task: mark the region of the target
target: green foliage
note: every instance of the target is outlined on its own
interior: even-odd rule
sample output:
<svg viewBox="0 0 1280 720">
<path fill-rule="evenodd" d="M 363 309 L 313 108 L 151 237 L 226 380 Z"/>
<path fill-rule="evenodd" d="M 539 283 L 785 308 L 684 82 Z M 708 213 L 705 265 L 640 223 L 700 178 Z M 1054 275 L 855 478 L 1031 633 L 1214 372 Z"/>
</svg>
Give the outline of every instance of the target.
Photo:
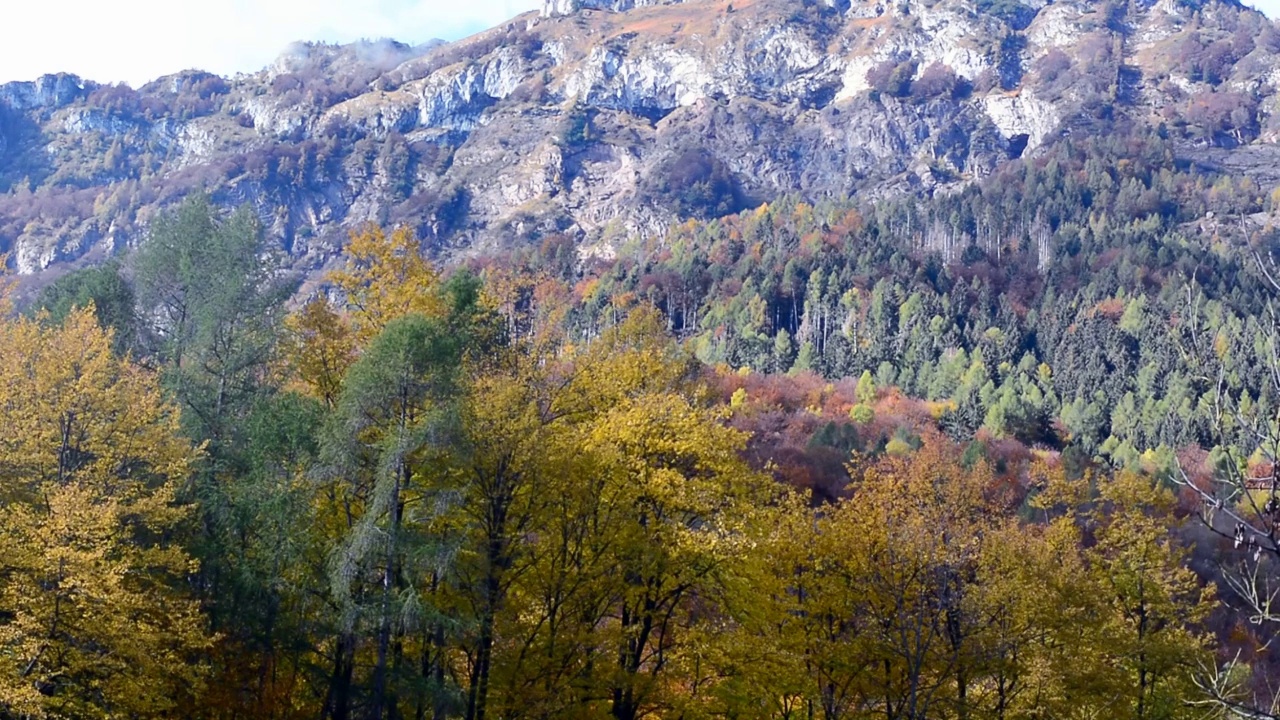
<svg viewBox="0 0 1280 720">
<path fill-rule="evenodd" d="M 875 411 L 870 405 L 863 403 L 859 403 L 850 408 L 849 416 L 852 421 L 858 424 L 867 424 L 873 421 L 875 417 Z"/>
<path fill-rule="evenodd" d="M 912 86 L 912 80 L 918 67 L 918 62 L 911 57 L 901 61 L 886 60 L 870 69 L 867 73 L 867 81 L 875 92 L 895 97 L 904 97 L 910 93 Z"/>
<path fill-rule="evenodd" d="M 567 116 L 561 140 L 563 145 L 569 148 L 579 147 L 588 141 L 590 130 L 590 119 L 587 109 L 578 104 Z"/>
<path fill-rule="evenodd" d="M 1093 457 L 1111 434 L 1137 448 L 1214 443 L 1209 426 L 1197 412 L 1210 388 L 1182 362 L 1187 339 L 1179 335 L 1189 292 L 1206 298 L 1198 311 L 1222 328 L 1227 376 L 1253 399 L 1261 395 L 1259 374 L 1248 371 L 1266 358 L 1252 338 L 1263 336 L 1254 319 L 1266 312 L 1261 283 L 1234 282 L 1253 262 L 1240 254 L 1187 237 L 1187 224 L 1219 201 L 1241 213 L 1256 212 L 1259 192 L 1216 191 L 1221 181 L 1171 165 L 1171 145 L 1156 135 L 1059 143 L 953 195 L 879 202 L 831 201 L 813 205 L 789 197 L 741 214 L 675 227 L 661 247 L 638 244 L 613 262 L 587 272 L 594 292 L 572 315 L 576 330 L 588 338 L 621 300 L 640 289 L 671 318 L 675 331 L 690 339 L 704 361 L 767 372 L 809 370 L 831 379 L 868 377 L 878 390 L 896 386 L 904 395 L 947 403 L 941 424 L 960 440 L 983 428 L 995 435 L 1059 448 L 1077 444 Z M 1044 236 L 1045 258 L 1034 237 Z"/>
<path fill-rule="evenodd" d="M 200 562 L 200 582 L 210 598 L 209 620 L 232 643 L 275 642 L 290 629 L 275 623 L 269 609 L 298 599 L 283 591 L 282 567 L 304 551 L 286 540 L 297 530 L 310 495 L 292 484 L 294 468 L 282 458 L 271 462 L 265 454 L 277 450 L 309 455 L 307 408 L 275 403 L 276 386 L 269 381 L 284 314 L 283 302 L 294 286 L 283 275 L 273 253 L 265 246 L 258 221 L 246 208 L 227 217 L 216 211 L 206 196 L 195 195 L 156 220 L 150 236 L 130 259 L 140 323 L 138 349 L 160 367 L 163 384 L 182 410 L 183 431 L 203 444 L 205 453 L 184 493 L 184 500 L 197 503 L 199 532 L 190 544 Z M 263 414 L 268 412 L 281 425 L 269 428 Z M 294 437 L 271 439 L 271 435 L 289 431 Z"/>
<path fill-rule="evenodd" d="M 403 634 L 395 628 L 401 623 L 421 624 L 438 609 L 426 607 L 406 579 L 408 568 L 425 557 L 440 565 L 449 554 L 447 541 L 429 528 L 409 522 L 404 511 L 410 501 L 425 502 L 433 496 L 419 465 L 423 457 L 443 452 L 444 443 L 456 436 L 457 377 L 464 340 L 439 319 L 412 314 L 391 320 L 348 372 L 335 413 L 328 419 L 318 465 L 325 477 L 334 478 L 333 491 L 350 499 L 353 522 L 331 551 L 329 584 L 344 621 L 339 627 L 339 638 L 354 649 L 368 639 L 376 649 L 377 664 L 369 685 L 376 717 L 381 717 L 393 691 L 389 660 L 393 640 Z"/>
<path fill-rule="evenodd" d="M 873 378 L 869 370 L 864 370 L 858 381 L 856 389 L 856 396 L 860 403 L 867 404 L 874 402 L 877 393 L 877 389 Z"/>
<path fill-rule="evenodd" d="M 200 424 L 191 430 L 194 435 L 221 439 L 234 432 L 234 416 L 251 406 L 257 380 L 270 357 L 282 317 L 282 301 L 292 291 L 292 284 L 282 280 L 276 256 L 265 247 L 257 220 L 246 208 L 224 219 L 212 207 L 207 197 L 196 195 L 156 221 L 150 237 L 133 258 L 136 294 L 141 316 L 149 320 L 142 329 L 142 345 L 168 366 L 166 382 L 174 389 L 184 407 L 186 422 Z"/>
<path fill-rule="evenodd" d="M 793 344 L 789 333 L 785 329 L 781 329 L 774 337 L 775 372 L 784 372 L 793 366 L 794 351 Z"/>
<path fill-rule="evenodd" d="M 1001 20 L 1012 28 L 1020 30 L 1026 27 L 1035 16 L 1035 10 L 1017 0 L 979 0 L 976 7 L 980 12 L 989 14 Z"/>
<path fill-rule="evenodd" d="M 54 324 L 61 324 L 73 309 L 93 306 L 100 327 L 113 330 L 113 348 L 119 355 L 134 348 L 137 338 L 134 290 L 122 276 L 119 261 L 112 260 L 104 265 L 76 270 L 59 278 L 41 291 L 34 304 L 34 308 L 47 312 L 49 321 Z"/>
</svg>

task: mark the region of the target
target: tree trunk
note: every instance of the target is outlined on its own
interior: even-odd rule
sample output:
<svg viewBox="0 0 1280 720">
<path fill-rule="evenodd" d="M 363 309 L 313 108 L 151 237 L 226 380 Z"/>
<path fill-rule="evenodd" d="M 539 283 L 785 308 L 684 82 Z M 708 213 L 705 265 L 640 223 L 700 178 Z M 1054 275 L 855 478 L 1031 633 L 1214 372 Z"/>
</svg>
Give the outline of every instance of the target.
<svg viewBox="0 0 1280 720">
<path fill-rule="evenodd" d="M 485 720 L 488 688 L 490 677 L 494 628 L 501 590 L 501 572 L 507 559 L 504 547 L 503 535 L 505 531 L 506 502 L 502 501 L 494 513 L 491 531 L 487 546 L 487 569 L 484 584 L 484 599 L 478 643 L 476 664 L 469 698 L 467 720 Z"/>
<path fill-rule="evenodd" d="M 402 464 L 396 471 L 390 499 L 388 503 L 391 515 L 390 529 L 382 581 L 382 595 L 377 642 L 376 661 L 372 702 L 369 716 L 371 720 L 381 720 L 393 703 L 389 702 L 389 687 L 388 668 L 391 645 L 392 626 L 391 617 L 392 591 L 396 576 L 397 539 L 401 522 L 401 507 L 400 498 L 403 478 L 407 475 L 408 469 Z"/>
<path fill-rule="evenodd" d="M 350 716 L 350 691 L 354 666 L 354 643 L 350 635 L 343 633 L 339 637 L 335 650 L 334 665 L 324 705 L 323 716 L 329 720 L 348 720 Z"/>
</svg>

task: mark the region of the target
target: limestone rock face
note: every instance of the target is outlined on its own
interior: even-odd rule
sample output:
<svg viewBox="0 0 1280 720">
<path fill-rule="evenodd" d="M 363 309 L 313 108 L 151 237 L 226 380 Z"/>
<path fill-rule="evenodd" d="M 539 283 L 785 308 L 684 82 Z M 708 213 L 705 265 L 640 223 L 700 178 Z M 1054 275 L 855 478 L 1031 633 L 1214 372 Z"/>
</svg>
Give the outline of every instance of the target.
<svg viewBox="0 0 1280 720">
<path fill-rule="evenodd" d="M 988 10 L 973 0 L 544 0 L 542 8 L 463 41 L 412 46 L 385 40 L 344 45 L 296 44 L 260 72 L 229 78 L 189 70 L 132 90 L 59 75 L 0 86 L 0 243 L 20 273 L 38 273 L 55 264 L 117 252 L 144 239 L 152 216 L 187 193 L 204 189 L 226 206 L 249 204 L 300 269 L 317 270 L 334 260 L 350 228 L 365 222 L 411 225 L 440 254 L 467 253 L 562 233 L 576 239 L 584 254 L 610 254 L 632 235 L 658 236 L 679 219 L 661 190 L 674 167 L 695 175 L 712 167 L 728 171 L 739 208 L 792 193 L 811 198 L 949 192 L 1075 132 L 1103 133 L 1113 126 L 1148 125 L 1181 134 L 1185 148 L 1268 181 L 1269 162 L 1232 161 L 1280 138 L 1276 28 L 1260 14 L 1236 4 L 1209 0 L 1193 11 L 1181 0 L 1106 5 L 1094 0 L 1029 0 Z M 1232 37 L 1232 60 L 1208 73 L 1185 61 L 1190 43 Z M 1215 114 L 1219 127 L 1199 129 L 1197 117 Z"/>
<path fill-rule="evenodd" d="M 79 77 L 68 74 L 53 74 L 44 76 L 33 82 L 13 82 L 0 85 L 0 102 L 12 109 L 20 111 L 43 110 L 54 110 L 69 105 L 84 95 L 86 88 L 84 83 Z"/>
<path fill-rule="evenodd" d="M 1028 143 L 1026 147 L 1032 149 L 1040 146 L 1058 127 L 1061 119 L 1055 106 L 1036 97 L 1034 91 L 1028 90 L 1019 95 L 993 94 L 983 97 L 983 107 L 987 115 L 1004 137 L 1026 136 Z"/>
<path fill-rule="evenodd" d="M 664 4 L 676 4 L 685 0 L 543 0 L 541 12 L 542 17 L 546 18 L 570 15 L 584 9 L 623 12 L 639 7 Z M 826 0 L 831 3 L 838 0 Z"/>
</svg>

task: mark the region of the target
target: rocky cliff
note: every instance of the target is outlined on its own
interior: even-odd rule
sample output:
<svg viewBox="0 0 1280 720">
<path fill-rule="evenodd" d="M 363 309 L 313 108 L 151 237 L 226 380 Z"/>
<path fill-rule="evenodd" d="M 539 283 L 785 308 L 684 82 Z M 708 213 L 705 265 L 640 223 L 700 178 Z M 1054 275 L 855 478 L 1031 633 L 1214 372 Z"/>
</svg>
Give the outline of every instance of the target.
<svg viewBox="0 0 1280 720">
<path fill-rule="evenodd" d="M 1061 137 L 1146 125 L 1175 137 L 1188 153 L 1224 158 L 1268 151 L 1277 134 L 1280 34 L 1263 15 L 1231 2 L 1043 0 L 545 0 L 543 8 L 461 42 L 411 47 L 388 41 L 342 46 L 299 44 L 263 71 L 228 79 L 190 70 L 132 90 L 62 75 L 0 86 L 0 242 L 20 274 L 38 273 L 54 265 L 110 253 L 140 240 L 155 212 L 192 191 L 204 189 L 223 205 L 250 204 L 300 268 L 320 268 L 338 254 L 347 229 L 366 222 L 411 224 L 441 254 L 568 234 L 584 252 L 610 252 L 627 236 L 660 234 L 683 216 L 713 216 L 792 192 L 807 197 L 949 192 Z"/>
</svg>

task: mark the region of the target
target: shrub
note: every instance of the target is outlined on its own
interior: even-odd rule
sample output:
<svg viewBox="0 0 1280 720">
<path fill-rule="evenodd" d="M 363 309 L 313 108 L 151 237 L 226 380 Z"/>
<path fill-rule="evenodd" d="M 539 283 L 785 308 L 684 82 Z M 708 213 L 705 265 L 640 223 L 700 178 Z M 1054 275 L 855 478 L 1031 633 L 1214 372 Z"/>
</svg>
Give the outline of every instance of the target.
<svg viewBox="0 0 1280 720">
<path fill-rule="evenodd" d="M 285 73 L 276 76 L 272 81 L 271 86 L 271 93 L 279 95 L 284 95 L 292 91 L 301 90 L 303 86 L 302 79 L 297 75 L 293 73 Z"/>
<path fill-rule="evenodd" d="M 867 74 L 867 82 L 876 92 L 896 97 L 904 97 L 910 92 L 911 86 L 918 64 L 912 57 L 902 61 L 886 60 L 871 68 Z"/>
<path fill-rule="evenodd" d="M 128 116 L 140 113 L 142 109 L 141 101 L 139 93 L 128 85 L 123 83 L 116 85 L 105 85 L 93 91 L 87 98 L 87 104 L 92 107 L 101 109 L 109 113 Z"/>
<path fill-rule="evenodd" d="M 911 445 L 898 437 L 894 437 L 888 441 L 885 447 L 885 452 L 890 455 L 899 457 L 909 455 L 912 451 Z"/>
<path fill-rule="evenodd" d="M 1040 83 L 1052 83 L 1070 69 L 1072 64 L 1071 58 L 1059 48 L 1052 48 L 1035 62 L 1034 69 Z"/>
<path fill-rule="evenodd" d="M 851 408 L 849 414 L 850 419 L 855 423 L 862 425 L 868 424 L 874 421 L 875 417 L 874 409 L 870 405 L 863 403 L 858 403 Z"/>
<path fill-rule="evenodd" d="M 920 99 L 929 99 L 941 97 L 953 97 L 959 95 L 962 84 L 961 80 L 950 67 L 942 63 L 934 62 L 925 68 L 918 79 L 911 83 L 911 94 Z"/>
<path fill-rule="evenodd" d="M 1238 92 L 1202 92 L 1190 98 L 1185 115 L 1187 122 L 1198 128 L 1202 137 L 1211 140 L 1221 135 L 1228 135 L 1238 142 L 1242 142 L 1256 127 L 1257 103 L 1249 94 Z"/>
<path fill-rule="evenodd" d="M 726 164 L 703 148 L 686 150 L 662 163 L 651 177 L 643 194 L 651 204 L 670 207 L 680 217 L 712 218 L 724 216 L 742 208 L 743 204 L 736 180 Z"/>
<path fill-rule="evenodd" d="M 1027 27 L 1035 16 L 1035 11 L 1017 0 L 978 0 L 977 9 L 981 12 L 995 17 L 1014 29 L 1021 30 Z"/>
</svg>

